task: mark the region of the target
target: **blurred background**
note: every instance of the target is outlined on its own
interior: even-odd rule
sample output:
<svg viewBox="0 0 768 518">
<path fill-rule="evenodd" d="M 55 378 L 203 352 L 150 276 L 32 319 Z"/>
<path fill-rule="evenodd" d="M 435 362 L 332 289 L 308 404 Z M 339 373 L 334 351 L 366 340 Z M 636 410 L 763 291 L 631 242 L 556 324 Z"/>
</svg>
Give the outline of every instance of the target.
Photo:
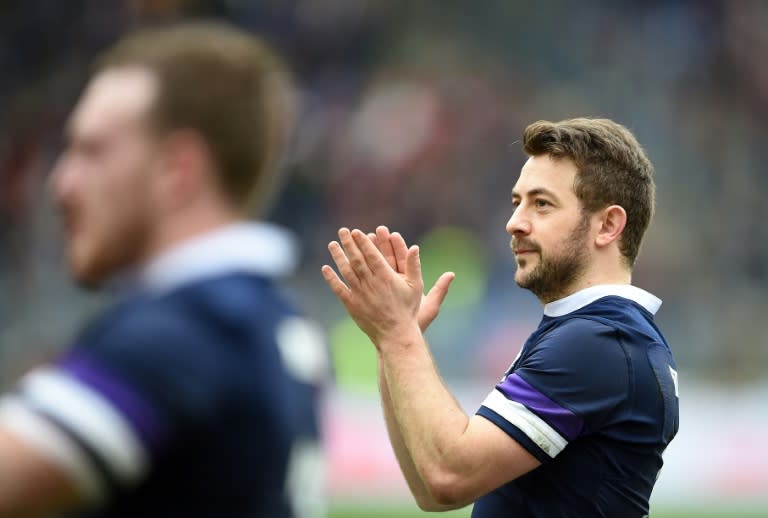
<svg viewBox="0 0 768 518">
<path fill-rule="evenodd" d="M 327 328 L 337 379 L 327 398 L 326 413 L 332 516 L 417 516 L 391 452 L 378 408 L 373 350 L 320 279 L 319 266 L 328 261 L 326 245 L 340 225 L 370 230 L 383 223 L 420 246 L 428 284 L 446 269 L 458 272 L 443 312 L 428 335 L 443 376 L 468 412 L 473 412 L 506 369 L 541 316 L 536 299 L 513 283 L 514 264 L 504 226 L 510 214 L 510 192 L 524 159 L 519 143 L 524 127 L 532 121 L 585 115 L 611 117 L 633 130 L 656 166 L 657 212 L 642 249 L 633 282 L 665 300 L 657 319 L 676 353 L 681 382 L 681 431 L 670 448 L 653 499 L 654 516 L 743 516 L 768 516 L 768 375 L 768 330 L 763 319 L 768 311 L 768 144 L 768 2 L 696 0 L 547 1 L 343 0 L 1 0 L 0 5 L 0 379 L 7 387 L 23 369 L 56 353 L 103 300 L 78 291 L 69 281 L 63 259 L 63 233 L 46 193 L 46 180 L 60 147 L 62 125 L 87 78 L 90 59 L 128 29 L 191 17 L 220 17 L 262 35 L 287 58 L 300 88 L 300 122 L 286 163 L 286 187 L 267 218 L 293 228 L 303 244 L 302 266 L 289 289 L 305 310 Z"/>
</svg>

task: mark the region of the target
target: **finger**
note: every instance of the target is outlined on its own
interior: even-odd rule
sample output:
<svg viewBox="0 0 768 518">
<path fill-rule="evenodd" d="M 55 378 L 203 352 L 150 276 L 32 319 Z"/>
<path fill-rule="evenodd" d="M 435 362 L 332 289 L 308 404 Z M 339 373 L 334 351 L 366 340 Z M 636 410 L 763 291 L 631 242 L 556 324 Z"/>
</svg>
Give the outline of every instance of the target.
<svg viewBox="0 0 768 518">
<path fill-rule="evenodd" d="M 413 245 L 407 250 L 405 275 L 406 279 L 414 286 L 423 286 L 423 282 L 420 263 L 419 247 L 417 245 Z"/>
<path fill-rule="evenodd" d="M 376 233 L 370 232 L 366 234 L 367 238 L 380 250 L 381 250 L 379 243 L 380 241 L 377 236 Z M 391 267 L 394 269 L 394 266 Z"/>
<path fill-rule="evenodd" d="M 419 326 L 424 332 L 438 315 L 451 283 L 455 277 L 455 274 L 451 272 L 446 272 L 439 277 L 435 284 L 424 297 L 419 312 Z"/>
<path fill-rule="evenodd" d="M 334 293 L 342 302 L 346 304 L 351 294 L 350 290 L 345 283 L 341 280 L 336 272 L 328 265 L 323 265 L 321 268 L 321 274 L 328 285 Z"/>
<path fill-rule="evenodd" d="M 429 291 L 426 296 L 427 301 L 431 304 L 435 304 L 439 309 L 446 297 L 451 284 L 455 278 L 455 273 L 451 272 L 446 272 L 441 275 Z"/>
<path fill-rule="evenodd" d="M 401 273 L 398 269 L 396 256 L 390 240 L 390 234 L 389 229 L 385 226 L 379 226 L 376 230 L 377 241 L 374 241 L 391 268 Z"/>
<path fill-rule="evenodd" d="M 405 272 L 406 264 L 406 260 L 408 252 L 408 248 L 401 234 L 397 232 L 393 232 L 390 237 L 390 243 L 392 245 L 398 272 L 403 273 Z"/>
<path fill-rule="evenodd" d="M 346 255 L 340 244 L 335 241 L 329 242 L 328 249 L 339 271 L 348 284 L 355 284 L 360 282 L 356 274 L 352 268 Z"/>
<path fill-rule="evenodd" d="M 373 242 L 369 239 L 367 235 L 358 230 L 352 230 L 352 236 L 363 255 L 366 262 L 371 271 L 375 274 L 389 270 L 392 271 L 383 255 Z"/>
<path fill-rule="evenodd" d="M 363 254 L 352 236 L 352 232 L 347 228 L 341 228 L 338 233 L 341 243 L 350 266 L 359 280 L 369 276 L 371 272 Z M 356 232 L 362 235 L 362 231 L 356 230 Z"/>
</svg>

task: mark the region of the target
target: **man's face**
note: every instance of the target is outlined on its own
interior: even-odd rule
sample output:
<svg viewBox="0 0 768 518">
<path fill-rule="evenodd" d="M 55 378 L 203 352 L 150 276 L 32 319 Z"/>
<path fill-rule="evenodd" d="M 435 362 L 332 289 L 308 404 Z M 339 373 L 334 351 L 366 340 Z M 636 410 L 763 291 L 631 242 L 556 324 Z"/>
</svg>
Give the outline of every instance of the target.
<svg viewBox="0 0 768 518">
<path fill-rule="evenodd" d="M 143 259 L 151 234 L 155 203 L 153 196 L 154 171 L 158 166 L 159 159 L 158 146 L 149 127 L 148 112 L 157 92 L 156 80 L 148 70 L 136 67 L 125 67 L 106 70 L 93 79 L 72 114 L 67 131 L 67 145 L 56 166 L 52 178 L 53 195 L 65 223 L 68 240 L 68 260 L 73 277 L 83 285 L 98 286 L 117 272 L 134 267 Z"/>
<path fill-rule="evenodd" d="M 531 291 L 545 304 L 570 294 L 573 286 L 587 270 L 591 256 L 589 241 L 591 233 L 591 219 L 582 213 L 581 205 L 573 189 L 577 168 L 570 159 L 553 159 L 548 154 L 529 158 L 523 167 L 519 178 L 512 191 L 513 214 L 507 224 L 507 230 L 512 236 L 510 245 L 515 256 L 518 267 L 514 278 L 518 285 Z"/>
</svg>

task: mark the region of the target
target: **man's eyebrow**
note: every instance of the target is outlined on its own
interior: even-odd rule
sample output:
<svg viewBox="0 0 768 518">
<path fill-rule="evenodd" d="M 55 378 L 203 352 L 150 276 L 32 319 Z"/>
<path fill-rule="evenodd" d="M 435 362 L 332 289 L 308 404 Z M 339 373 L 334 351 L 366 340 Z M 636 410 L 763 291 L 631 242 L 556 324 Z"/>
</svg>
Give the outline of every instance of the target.
<svg viewBox="0 0 768 518">
<path fill-rule="evenodd" d="M 546 188 L 542 187 L 537 187 L 526 191 L 525 195 L 530 197 L 535 196 L 542 195 L 547 196 L 559 202 L 559 197 L 552 191 Z M 522 197 L 522 195 L 513 189 L 512 192 L 512 197 Z"/>
</svg>

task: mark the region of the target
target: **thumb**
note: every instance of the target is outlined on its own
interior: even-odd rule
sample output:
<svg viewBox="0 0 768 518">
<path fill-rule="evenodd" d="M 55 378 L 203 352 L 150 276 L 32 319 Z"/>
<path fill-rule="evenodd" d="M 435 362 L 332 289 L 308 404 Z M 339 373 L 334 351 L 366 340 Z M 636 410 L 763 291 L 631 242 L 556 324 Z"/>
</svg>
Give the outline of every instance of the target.
<svg viewBox="0 0 768 518">
<path fill-rule="evenodd" d="M 446 272 L 441 275 L 426 295 L 426 298 L 429 303 L 434 305 L 439 308 L 442 304 L 447 294 L 451 284 L 455 278 L 455 273 L 451 272 Z"/>
<path fill-rule="evenodd" d="M 438 315 L 441 306 L 447 294 L 450 285 L 455 277 L 454 272 L 446 272 L 439 277 L 435 284 L 424 297 L 419 312 L 419 324 L 422 331 L 425 331 Z"/>
</svg>

